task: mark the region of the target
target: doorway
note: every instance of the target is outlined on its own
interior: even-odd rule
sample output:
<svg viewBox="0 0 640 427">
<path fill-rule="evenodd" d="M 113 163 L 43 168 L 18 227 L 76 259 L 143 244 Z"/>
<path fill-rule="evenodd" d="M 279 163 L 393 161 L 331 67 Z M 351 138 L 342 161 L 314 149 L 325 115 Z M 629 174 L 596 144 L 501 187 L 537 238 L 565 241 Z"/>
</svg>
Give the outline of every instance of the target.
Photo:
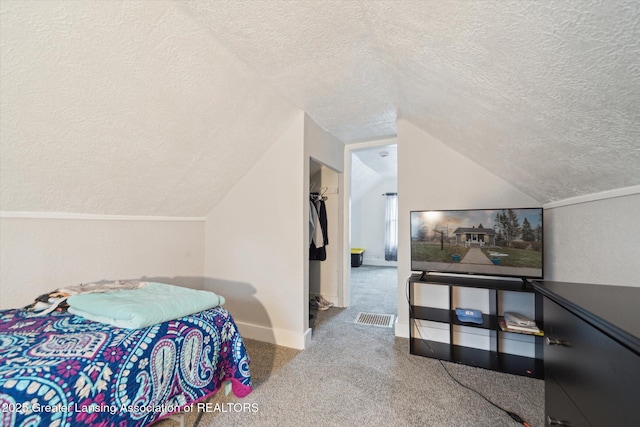
<svg viewBox="0 0 640 427">
<path fill-rule="evenodd" d="M 350 254 L 352 248 L 364 249 L 362 256 L 362 266 L 356 266 L 357 262 L 348 264 L 350 268 L 345 268 L 343 283 L 345 299 L 345 306 L 349 306 L 353 298 L 361 299 L 362 295 L 351 295 L 356 292 L 367 292 L 366 287 L 351 285 L 377 277 L 396 277 L 392 284 L 385 280 L 387 284 L 381 294 L 395 309 L 393 314 L 397 314 L 397 261 L 391 257 L 389 251 L 388 213 L 387 200 L 389 195 L 393 194 L 397 195 L 397 140 L 395 138 L 349 145 L 348 144 L 345 157 L 345 168 L 349 176 L 344 180 L 347 188 L 345 204 L 348 208 L 345 213 L 346 234 L 345 239 L 349 247 L 344 249 Z M 372 274 L 377 268 L 381 274 Z M 397 237 L 397 221 L 395 231 Z"/>
</svg>

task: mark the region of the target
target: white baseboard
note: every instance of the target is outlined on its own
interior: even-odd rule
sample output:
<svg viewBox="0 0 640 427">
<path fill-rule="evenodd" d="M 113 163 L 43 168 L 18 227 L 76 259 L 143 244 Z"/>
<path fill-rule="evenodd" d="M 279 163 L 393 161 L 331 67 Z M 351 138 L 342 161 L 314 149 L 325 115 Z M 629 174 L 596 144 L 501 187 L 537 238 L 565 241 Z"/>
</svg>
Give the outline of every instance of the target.
<svg viewBox="0 0 640 427">
<path fill-rule="evenodd" d="M 311 339 L 311 329 L 309 329 L 303 333 L 297 333 L 290 331 L 279 329 L 265 327 L 236 321 L 239 330 L 242 337 L 245 338 L 252 339 L 286 347 L 303 350 L 308 347 Z"/>
<path fill-rule="evenodd" d="M 374 266 L 393 267 L 397 267 L 397 261 L 388 261 L 376 259 L 370 259 L 364 258 L 363 261 L 363 265 L 366 266 Z"/>
<path fill-rule="evenodd" d="M 409 338 L 409 324 L 405 323 L 401 323 L 396 320 L 395 325 L 395 335 L 396 337 Z"/>
<path fill-rule="evenodd" d="M 313 329 L 309 328 L 305 331 L 304 337 L 305 345 L 305 349 L 309 347 L 311 342 L 312 336 L 312 330 Z"/>
</svg>

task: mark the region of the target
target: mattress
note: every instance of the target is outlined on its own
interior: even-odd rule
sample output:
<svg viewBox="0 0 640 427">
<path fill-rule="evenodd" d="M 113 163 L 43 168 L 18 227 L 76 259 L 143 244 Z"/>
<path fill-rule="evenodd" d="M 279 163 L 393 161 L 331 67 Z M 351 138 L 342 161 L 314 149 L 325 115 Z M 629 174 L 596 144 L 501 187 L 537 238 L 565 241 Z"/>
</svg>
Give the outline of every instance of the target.
<svg viewBox="0 0 640 427">
<path fill-rule="evenodd" d="M 70 313 L 54 312 L 37 318 L 25 310 L 0 310 L 0 426 L 73 426 L 77 425 L 110 426 L 144 426 L 177 412 L 191 409 L 193 404 L 211 396 L 227 383 L 237 397 L 245 397 L 252 389 L 248 355 L 242 339 L 230 313 L 222 306 L 138 329 L 124 329 L 92 321 Z"/>
</svg>

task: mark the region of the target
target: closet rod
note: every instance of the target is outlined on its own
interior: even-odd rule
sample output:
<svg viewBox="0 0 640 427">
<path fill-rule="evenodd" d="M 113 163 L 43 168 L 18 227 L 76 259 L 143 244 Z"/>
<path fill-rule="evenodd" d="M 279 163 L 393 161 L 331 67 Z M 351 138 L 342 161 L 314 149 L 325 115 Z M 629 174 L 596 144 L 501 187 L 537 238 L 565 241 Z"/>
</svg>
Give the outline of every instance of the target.
<svg viewBox="0 0 640 427">
<path fill-rule="evenodd" d="M 314 192 L 317 193 L 321 194 L 319 195 L 334 194 L 339 194 L 339 188 L 337 187 L 322 187 L 318 190 Z"/>
</svg>

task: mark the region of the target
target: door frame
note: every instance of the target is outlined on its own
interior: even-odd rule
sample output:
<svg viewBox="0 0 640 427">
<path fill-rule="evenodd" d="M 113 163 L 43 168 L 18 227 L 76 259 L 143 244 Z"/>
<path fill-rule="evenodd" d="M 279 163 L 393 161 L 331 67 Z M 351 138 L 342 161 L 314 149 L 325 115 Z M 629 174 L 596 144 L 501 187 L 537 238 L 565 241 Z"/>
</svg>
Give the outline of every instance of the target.
<svg viewBox="0 0 640 427">
<path fill-rule="evenodd" d="M 347 144 L 345 145 L 344 158 L 344 169 L 343 176 L 344 180 L 343 203 L 343 211 L 344 215 L 343 222 L 343 252 L 344 256 L 343 261 L 343 272 L 341 292 L 339 292 L 340 304 L 341 307 L 349 307 L 351 294 L 350 289 L 351 255 L 351 206 L 350 202 L 351 194 L 352 170 L 352 156 L 353 152 L 358 150 L 382 146 L 397 145 L 397 136 L 378 140 Z"/>
</svg>

